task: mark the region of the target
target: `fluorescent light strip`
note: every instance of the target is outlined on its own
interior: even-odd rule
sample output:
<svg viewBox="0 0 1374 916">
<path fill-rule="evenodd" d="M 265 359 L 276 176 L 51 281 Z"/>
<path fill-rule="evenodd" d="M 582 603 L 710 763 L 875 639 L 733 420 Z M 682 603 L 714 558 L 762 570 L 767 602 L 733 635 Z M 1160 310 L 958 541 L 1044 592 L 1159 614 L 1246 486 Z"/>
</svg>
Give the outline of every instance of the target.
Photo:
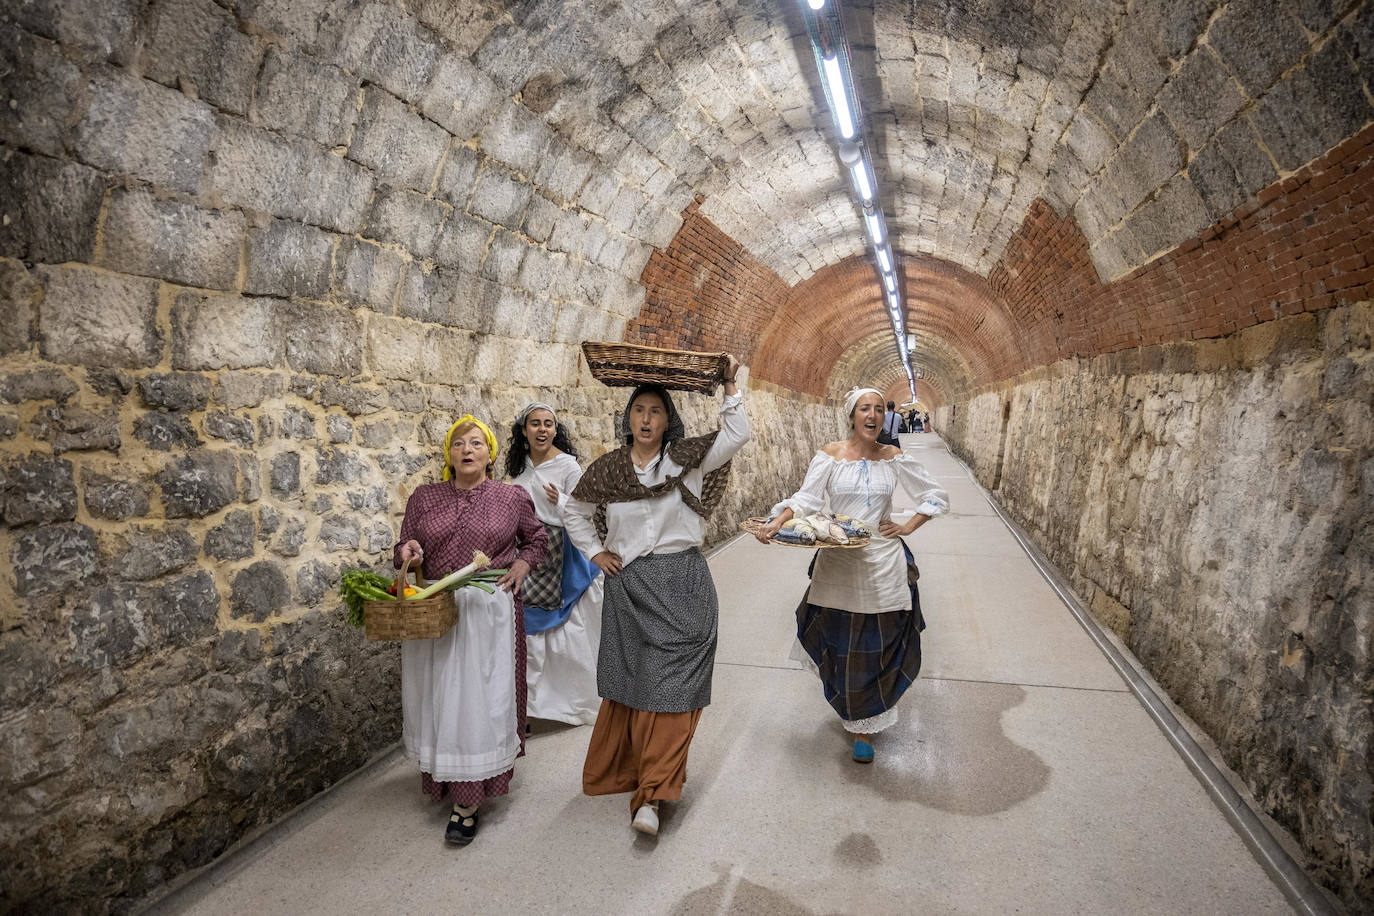
<svg viewBox="0 0 1374 916">
<path fill-rule="evenodd" d="M 823 66 L 830 92 L 841 134 L 846 139 L 853 138 L 855 130 L 849 106 L 843 78 L 837 57 L 823 58 Z"/>
<path fill-rule="evenodd" d="M 825 0 L 808 0 L 808 4 L 812 10 L 816 10 L 817 11 L 823 8 Z"/>
<path fill-rule="evenodd" d="M 881 246 L 883 242 L 882 229 L 881 224 L 876 213 L 870 213 L 865 216 L 870 236 L 875 246 Z"/>
<path fill-rule="evenodd" d="M 889 273 L 892 269 L 892 265 L 886 250 L 880 248 L 878 251 L 878 258 L 881 268 L 884 273 Z"/>
<path fill-rule="evenodd" d="M 853 174 L 859 190 L 862 200 L 866 203 L 870 202 L 873 198 L 873 190 L 868 177 L 868 172 L 866 163 L 861 159 L 852 169 Z"/>
</svg>

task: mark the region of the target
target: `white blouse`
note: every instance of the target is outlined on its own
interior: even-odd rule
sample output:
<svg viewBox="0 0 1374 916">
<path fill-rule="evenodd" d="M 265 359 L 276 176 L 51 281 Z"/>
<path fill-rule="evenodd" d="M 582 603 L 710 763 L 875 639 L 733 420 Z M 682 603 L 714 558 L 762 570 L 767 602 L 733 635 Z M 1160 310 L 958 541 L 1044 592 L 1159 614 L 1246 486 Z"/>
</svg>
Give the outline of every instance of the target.
<svg viewBox="0 0 1374 916">
<path fill-rule="evenodd" d="M 537 516 L 544 524 L 557 527 L 564 527 L 562 511 L 568 500 L 568 496 L 581 478 L 583 471 L 575 457 L 566 453 L 561 453 L 536 466 L 527 458 L 523 472 L 511 480 L 512 484 L 523 487 L 531 496 Z M 559 492 L 558 503 L 550 502 L 544 490 L 544 485 L 550 483 L 554 484 Z"/>
<path fill-rule="evenodd" d="M 700 546 L 706 534 L 707 521 L 686 506 L 679 491 L 675 488 L 664 496 L 608 504 L 606 518 L 608 532 L 604 544 L 599 537 L 592 519 L 596 505 L 569 498 L 564 507 L 564 525 L 573 542 L 590 560 L 605 549 L 617 554 L 626 566 L 636 558 L 653 553 L 673 553 Z M 685 473 L 684 482 L 693 494 L 700 497 L 705 474 L 720 468 L 732 458 L 750 438 L 749 422 L 739 394 L 724 396 L 720 413 L 721 423 L 720 431 L 701 465 Z M 647 487 L 657 485 L 669 477 L 683 475 L 683 468 L 665 452 L 643 469 L 636 469 L 639 482 Z"/>
<path fill-rule="evenodd" d="M 815 455 L 799 492 L 773 507 L 771 517 L 790 507 L 795 517 L 825 511 L 828 500 L 831 513 L 850 516 L 866 523 L 875 533 L 867 547 L 848 549 L 823 549 L 818 552 L 808 599 L 811 604 L 858 613 L 878 613 L 911 609 L 904 554 L 899 540 L 876 534 L 880 522 L 891 518 L 893 496 L 899 483 L 918 504 L 917 512 L 931 517 L 949 511 L 948 495 L 914 457 L 902 452 L 889 459 L 849 461 L 833 458 L 822 451 Z"/>
</svg>

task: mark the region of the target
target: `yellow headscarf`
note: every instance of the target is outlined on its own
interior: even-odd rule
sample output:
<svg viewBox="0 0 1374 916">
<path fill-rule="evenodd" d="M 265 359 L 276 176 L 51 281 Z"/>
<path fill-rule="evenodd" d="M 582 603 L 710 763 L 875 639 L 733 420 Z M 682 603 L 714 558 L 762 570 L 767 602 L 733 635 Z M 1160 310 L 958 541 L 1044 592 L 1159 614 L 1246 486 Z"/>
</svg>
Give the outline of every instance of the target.
<svg viewBox="0 0 1374 916">
<path fill-rule="evenodd" d="M 444 467 L 442 472 L 441 479 L 446 481 L 452 478 L 451 443 L 455 430 L 467 423 L 471 423 L 478 427 L 482 432 L 489 450 L 492 464 L 487 467 L 487 476 L 492 478 L 492 470 L 498 451 L 498 445 L 496 437 L 490 428 L 484 422 L 469 414 L 459 418 L 449 429 L 444 440 Z"/>
</svg>

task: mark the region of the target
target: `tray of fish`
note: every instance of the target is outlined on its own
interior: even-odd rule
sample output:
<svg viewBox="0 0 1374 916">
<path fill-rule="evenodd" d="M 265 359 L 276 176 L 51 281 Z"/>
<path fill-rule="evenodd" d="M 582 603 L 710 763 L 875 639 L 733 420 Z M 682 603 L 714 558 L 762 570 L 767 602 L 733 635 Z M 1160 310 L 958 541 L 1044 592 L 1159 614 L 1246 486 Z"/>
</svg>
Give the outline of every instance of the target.
<svg viewBox="0 0 1374 916">
<path fill-rule="evenodd" d="M 769 542 L 780 545 L 810 549 L 825 548 L 860 548 L 868 545 L 873 532 L 865 523 L 847 516 L 831 516 L 818 513 L 788 520 Z M 757 517 L 752 517 L 739 524 L 741 529 L 755 535 L 772 519 Z"/>
</svg>

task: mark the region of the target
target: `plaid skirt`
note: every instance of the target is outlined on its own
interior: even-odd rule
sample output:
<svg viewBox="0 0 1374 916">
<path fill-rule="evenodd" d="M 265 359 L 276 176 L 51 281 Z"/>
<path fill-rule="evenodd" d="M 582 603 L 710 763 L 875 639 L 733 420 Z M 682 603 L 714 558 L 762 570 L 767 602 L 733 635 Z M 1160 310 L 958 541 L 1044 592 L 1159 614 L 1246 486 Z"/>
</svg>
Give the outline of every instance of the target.
<svg viewBox="0 0 1374 916">
<path fill-rule="evenodd" d="M 920 631 L 924 629 L 913 557 L 908 549 L 908 582 L 912 598 L 912 609 L 872 614 L 857 613 L 810 604 L 804 596 L 796 611 L 798 640 L 818 669 L 826 700 L 845 721 L 874 717 L 893 707 L 918 675 L 921 663 Z"/>
<path fill-rule="evenodd" d="M 522 586 L 522 600 L 525 607 L 551 609 L 563 606 L 562 592 L 564 539 L 565 533 L 563 528 L 549 525 L 545 522 L 544 526 L 547 538 L 546 560 L 527 575 Z"/>
</svg>

